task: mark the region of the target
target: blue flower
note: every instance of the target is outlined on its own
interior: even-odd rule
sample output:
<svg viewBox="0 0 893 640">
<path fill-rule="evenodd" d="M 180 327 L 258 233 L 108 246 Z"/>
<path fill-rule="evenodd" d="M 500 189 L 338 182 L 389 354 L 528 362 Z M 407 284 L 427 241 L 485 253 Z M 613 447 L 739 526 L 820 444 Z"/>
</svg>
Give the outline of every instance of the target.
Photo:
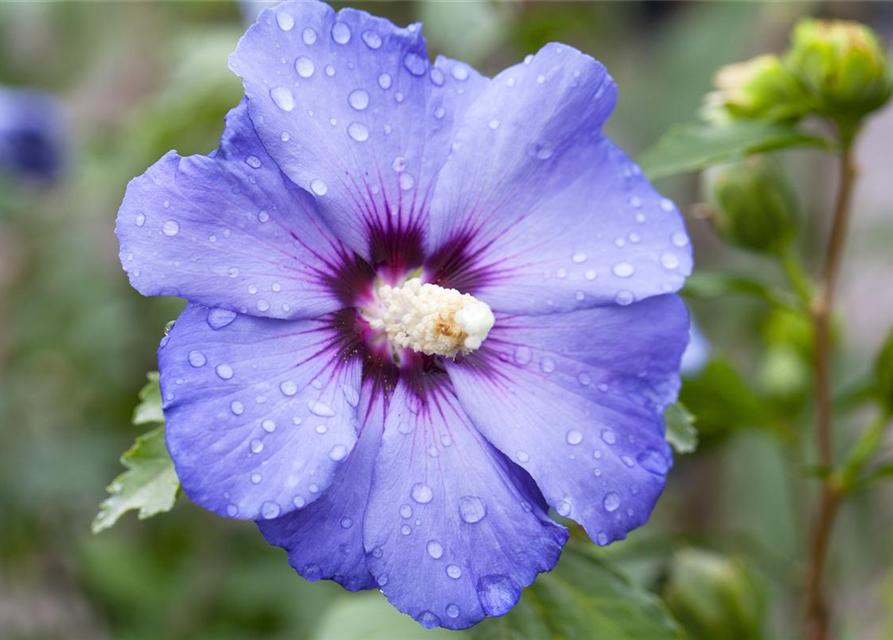
<svg viewBox="0 0 893 640">
<path fill-rule="evenodd" d="M 673 460 L 664 439 L 663 410 L 677 395 L 679 361 L 688 339 L 688 315 L 676 294 L 691 266 L 689 241 L 676 206 L 655 191 L 637 168 L 601 131 L 617 97 L 615 85 L 601 64 L 568 46 L 552 44 L 489 80 L 465 64 L 442 57 L 430 64 L 418 24 L 402 29 L 363 12 L 295 1 L 264 12 L 241 41 L 229 64 L 244 80 L 246 97 L 229 115 L 218 152 L 207 157 L 167 155 L 130 185 L 116 223 L 123 263 L 134 287 L 146 295 L 175 295 L 190 301 L 158 353 L 169 449 L 187 495 L 222 516 L 256 520 L 266 540 L 287 550 L 290 564 L 307 580 L 333 579 L 350 591 L 379 587 L 394 605 L 428 627 L 464 628 L 508 611 L 539 572 L 552 569 L 569 534 L 548 512 L 578 521 L 600 546 L 622 538 L 647 520 Z"/>
<path fill-rule="evenodd" d="M 62 110 L 56 99 L 50 95 L 36 90 L 11 88 L 0 85 L 0 173 L 15 177 L 50 179 L 56 177 L 61 169 L 63 157 Z"/>
</svg>

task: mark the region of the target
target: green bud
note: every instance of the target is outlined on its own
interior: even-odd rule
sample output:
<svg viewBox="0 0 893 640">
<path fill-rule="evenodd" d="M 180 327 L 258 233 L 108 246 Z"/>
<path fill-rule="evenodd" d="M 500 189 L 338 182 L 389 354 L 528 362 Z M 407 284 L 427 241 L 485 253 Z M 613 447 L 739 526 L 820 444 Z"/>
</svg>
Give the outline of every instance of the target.
<svg viewBox="0 0 893 640">
<path fill-rule="evenodd" d="M 719 121 L 737 118 L 762 119 L 778 121 L 797 120 L 810 111 L 809 98 L 798 81 L 786 68 L 779 57 L 774 55 L 761 55 L 750 60 L 721 67 L 713 81 L 718 90 L 707 95 L 703 115 L 708 121 Z"/>
<path fill-rule="evenodd" d="M 761 629 L 765 611 L 765 603 L 760 587 L 742 561 L 704 550 L 684 549 L 676 554 L 671 564 L 669 577 L 662 594 L 666 604 L 692 640 L 751 640 L 762 637 Z"/>
<path fill-rule="evenodd" d="M 816 111 L 839 121 L 856 122 L 864 115 L 879 108 L 890 98 L 893 88 L 889 57 L 876 36 L 869 28 L 855 22 L 803 19 L 792 32 L 792 46 L 785 61 L 790 70 L 813 96 Z"/>
<path fill-rule="evenodd" d="M 893 331 L 891 331 L 884 343 L 877 358 L 875 366 L 875 383 L 879 398 L 887 411 L 893 413 Z"/>
<path fill-rule="evenodd" d="M 719 235 L 728 242 L 754 251 L 774 253 L 782 253 L 796 236 L 798 206 L 795 193 L 780 164 L 771 156 L 752 156 L 740 161 L 714 167 L 704 173 L 704 190 L 712 211 L 712 220 Z"/>
</svg>

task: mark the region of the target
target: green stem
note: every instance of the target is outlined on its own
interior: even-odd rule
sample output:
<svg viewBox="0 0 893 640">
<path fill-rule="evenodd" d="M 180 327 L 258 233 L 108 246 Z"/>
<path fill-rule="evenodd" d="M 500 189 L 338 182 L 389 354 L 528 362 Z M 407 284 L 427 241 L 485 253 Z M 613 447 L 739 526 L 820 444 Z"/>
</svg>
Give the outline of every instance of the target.
<svg viewBox="0 0 893 640">
<path fill-rule="evenodd" d="M 885 412 L 878 416 L 868 429 L 863 432 L 852 448 L 840 472 L 840 485 L 842 490 L 846 492 L 853 490 L 857 485 L 863 468 L 881 443 L 885 431 L 891 419 L 890 412 Z"/>
<path fill-rule="evenodd" d="M 782 266 L 800 302 L 804 307 L 808 308 L 812 300 L 813 292 L 811 283 L 802 266 L 798 257 L 789 249 L 780 256 Z"/>
<path fill-rule="evenodd" d="M 850 215 L 852 194 L 856 173 L 854 158 L 852 153 L 853 131 L 849 128 L 840 128 L 840 175 L 837 199 L 820 284 L 810 306 L 815 336 L 815 377 L 817 422 L 816 436 L 820 466 L 833 469 L 832 432 L 830 320 L 833 309 L 835 292 Z M 827 640 L 830 614 L 824 594 L 823 577 L 831 535 L 841 496 L 838 475 L 831 473 L 823 480 L 818 510 L 813 520 L 805 587 L 806 607 L 806 619 L 805 636 L 807 640 Z"/>
</svg>

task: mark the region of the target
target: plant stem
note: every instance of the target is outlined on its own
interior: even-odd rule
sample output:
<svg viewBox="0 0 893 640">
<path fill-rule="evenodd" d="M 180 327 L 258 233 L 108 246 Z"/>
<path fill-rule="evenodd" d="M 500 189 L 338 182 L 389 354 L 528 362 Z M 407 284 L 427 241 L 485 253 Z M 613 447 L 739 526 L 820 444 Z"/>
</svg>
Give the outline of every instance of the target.
<svg viewBox="0 0 893 640">
<path fill-rule="evenodd" d="M 851 200 L 856 173 L 852 149 L 853 137 L 849 131 L 841 131 L 839 179 L 838 195 L 820 283 L 811 307 L 811 312 L 815 336 L 815 371 L 817 426 L 816 432 L 819 463 L 830 471 L 833 467 L 832 438 L 831 365 L 831 348 L 830 325 L 838 276 L 850 218 Z M 830 473 L 823 480 L 818 511 L 813 522 L 805 590 L 806 600 L 806 640 L 824 640 L 828 637 L 829 613 L 823 591 L 823 576 L 829 543 L 840 498 L 837 475 Z"/>
</svg>

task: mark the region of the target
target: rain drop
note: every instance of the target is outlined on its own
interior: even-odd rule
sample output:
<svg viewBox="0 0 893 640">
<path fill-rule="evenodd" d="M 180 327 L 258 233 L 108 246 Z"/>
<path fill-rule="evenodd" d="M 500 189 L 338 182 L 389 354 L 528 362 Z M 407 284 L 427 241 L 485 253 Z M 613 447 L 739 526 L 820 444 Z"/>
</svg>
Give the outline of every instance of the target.
<svg viewBox="0 0 893 640">
<path fill-rule="evenodd" d="M 583 434 L 578 430 L 569 430 L 566 435 L 566 440 L 568 444 L 573 445 L 577 445 L 581 443 L 583 439 Z"/>
<path fill-rule="evenodd" d="M 329 455 L 330 459 L 337 462 L 343 460 L 347 455 L 347 448 L 343 445 L 336 445 L 330 450 Z"/>
<path fill-rule="evenodd" d="M 239 401 L 235 400 L 230 403 L 230 408 L 231 412 L 235 415 L 241 415 L 244 411 L 244 405 Z"/>
<path fill-rule="evenodd" d="M 353 121 L 347 128 L 348 134 L 355 142 L 363 142 L 369 139 L 369 129 L 364 125 Z"/>
<path fill-rule="evenodd" d="M 314 44 L 317 39 L 317 32 L 311 27 L 306 27 L 302 33 L 302 39 L 305 44 L 309 46 Z"/>
<path fill-rule="evenodd" d="M 497 574 L 483 576 L 478 582 L 476 588 L 481 605 L 487 615 L 496 617 L 506 614 L 516 603 L 520 596 L 520 590 L 508 576 Z"/>
<path fill-rule="evenodd" d="M 605 495 L 603 502 L 604 509 L 609 512 L 615 511 L 619 508 L 621 500 L 618 494 L 614 492 L 610 492 Z"/>
<path fill-rule="evenodd" d="M 358 89 L 351 92 L 348 97 L 348 101 L 351 107 L 359 111 L 361 111 L 367 108 L 369 104 L 369 93 L 362 89 Z"/>
<path fill-rule="evenodd" d="M 224 380 L 228 380 L 232 378 L 234 373 L 231 367 L 227 364 L 221 364 L 216 367 L 216 373 L 220 378 Z"/>
<path fill-rule="evenodd" d="M 263 421 L 261 426 L 266 432 L 271 433 L 275 431 L 276 427 L 275 422 L 268 419 Z"/>
<path fill-rule="evenodd" d="M 179 232 L 180 224 L 175 220 L 167 220 L 163 225 L 162 230 L 165 235 L 170 236 L 175 236 Z"/>
<path fill-rule="evenodd" d="M 453 564 L 449 564 L 445 569 L 448 576 L 453 579 L 458 579 L 462 576 L 462 572 L 460 566 Z"/>
<path fill-rule="evenodd" d="M 615 276 L 622 278 L 627 278 L 633 275 L 636 269 L 629 263 L 625 262 L 621 262 L 616 264 L 615 264 L 612 270 Z"/>
<path fill-rule="evenodd" d="M 315 415 L 322 417 L 332 417 L 336 415 L 336 411 L 331 407 L 323 402 L 310 400 L 307 404 L 309 410 Z"/>
<path fill-rule="evenodd" d="M 430 540 L 427 544 L 426 548 L 429 555 L 434 559 L 440 559 L 443 555 L 444 551 L 442 545 L 438 541 L 434 540 Z"/>
<path fill-rule="evenodd" d="M 284 87 L 276 87 L 270 90 L 271 99 L 277 107 L 286 112 L 291 112 L 295 107 L 295 102 L 294 97 L 291 91 Z"/>
<path fill-rule="evenodd" d="M 318 196 L 323 196 L 327 193 L 328 189 L 326 184 L 322 180 L 318 179 L 315 179 L 310 182 L 311 191 Z"/>
<path fill-rule="evenodd" d="M 411 490 L 411 496 L 414 501 L 421 504 L 428 504 L 433 498 L 433 493 L 431 488 L 425 484 L 421 483 L 415 483 Z"/>
<path fill-rule="evenodd" d="M 479 497 L 473 496 L 463 496 L 459 502 L 459 512 L 462 519 L 465 523 L 473 524 L 482 520 L 486 515 L 486 505 Z"/>
<path fill-rule="evenodd" d="M 382 73 L 378 78 L 378 83 L 380 87 L 384 90 L 389 89 L 392 85 L 392 79 L 390 75 L 386 73 Z"/>
<path fill-rule="evenodd" d="M 336 22 L 332 28 L 331 34 L 334 41 L 339 44 L 343 45 L 348 43 L 351 38 L 351 32 L 348 26 L 341 22 Z"/>
<path fill-rule="evenodd" d="M 315 70 L 315 65 L 307 56 L 299 56 L 295 62 L 295 69 L 299 76 L 303 78 L 310 78 L 313 74 Z"/>
<path fill-rule="evenodd" d="M 190 365 L 197 368 L 203 367 L 207 361 L 206 357 L 200 352 L 196 350 L 191 350 L 188 355 L 188 360 Z"/>
<path fill-rule="evenodd" d="M 426 72 L 428 65 L 428 61 L 415 52 L 410 52 L 405 55 L 403 62 L 404 67 L 414 76 L 421 76 Z"/>
<path fill-rule="evenodd" d="M 361 37 L 364 42 L 370 49 L 375 50 L 379 49 L 382 44 L 382 39 L 376 31 L 368 30 L 362 33 Z"/>
</svg>

